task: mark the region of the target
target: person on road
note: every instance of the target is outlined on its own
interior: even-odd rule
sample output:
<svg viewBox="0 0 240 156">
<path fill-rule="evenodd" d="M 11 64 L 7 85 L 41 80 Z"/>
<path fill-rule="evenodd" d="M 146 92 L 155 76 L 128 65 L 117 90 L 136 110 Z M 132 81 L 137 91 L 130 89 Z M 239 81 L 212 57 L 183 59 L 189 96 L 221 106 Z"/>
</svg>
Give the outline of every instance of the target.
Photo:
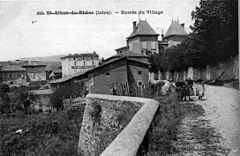
<svg viewBox="0 0 240 156">
<path fill-rule="evenodd" d="M 188 90 L 187 93 L 189 94 L 187 94 L 189 101 L 193 101 L 191 98 L 191 96 L 194 96 L 193 86 L 193 82 L 190 78 L 186 80 L 186 82 Z"/>
<path fill-rule="evenodd" d="M 202 100 L 202 98 L 204 95 L 205 89 L 203 81 L 201 79 L 197 81 L 196 94 L 197 95 L 199 100 Z"/>
</svg>

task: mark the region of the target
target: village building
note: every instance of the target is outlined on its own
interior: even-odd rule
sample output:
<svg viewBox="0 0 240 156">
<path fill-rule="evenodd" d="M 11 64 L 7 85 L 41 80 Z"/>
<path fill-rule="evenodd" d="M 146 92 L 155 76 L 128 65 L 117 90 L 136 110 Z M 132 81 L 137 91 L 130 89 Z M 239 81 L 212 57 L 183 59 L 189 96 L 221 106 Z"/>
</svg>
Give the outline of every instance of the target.
<svg viewBox="0 0 240 156">
<path fill-rule="evenodd" d="M 50 102 L 51 96 L 53 93 L 54 92 L 50 89 L 43 89 L 41 90 L 31 90 L 30 92 L 34 97 L 34 103 L 33 108 L 36 110 L 40 110 L 40 109 L 44 112 L 49 111 L 47 110 L 51 109 L 51 105 Z"/>
<path fill-rule="evenodd" d="M 94 68 L 86 70 L 78 70 L 69 72 L 73 68 L 74 64 L 74 60 L 75 56 L 83 56 L 80 54 L 74 56 L 70 55 L 63 58 L 64 59 L 71 59 L 72 63 L 68 61 L 68 65 L 62 67 L 63 69 L 63 78 L 50 82 L 52 87 L 55 88 L 60 85 L 72 85 L 79 82 L 84 81 L 86 82 L 88 91 L 92 93 L 113 94 L 121 92 L 127 89 L 129 94 L 133 94 L 135 89 L 143 88 L 146 87 L 150 80 L 155 80 L 160 79 L 158 72 L 154 73 L 149 73 L 149 59 L 150 55 L 155 53 L 159 53 L 160 47 L 162 51 L 170 45 L 176 45 L 180 43 L 187 35 L 184 30 L 182 26 L 174 21 L 171 25 L 165 36 L 161 35 L 164 40 L 160 41 L 158 39 L 159 34 L 156 33 L 146 20 L 139 20 L 138 25 L 137 22 L 133 22 L 133 30 L 129 37 L 127 37 L 127 45 L 123 47 L 116 49 L 116 54 L 102 61 L 100 66 L 97 66 Z M 64 71 L 66 68 L 69 71 Z M 80 65 L 83 65 L 82 61 Z M 82 57 L 80 60 L 83 61 Z"/>
<path fill-rule="evenodd" d="M 164 37 L 163 35 L 163 44 L 165 40 L 167 43 L 167 48 L 181 44 L 181 42 L 185 40 L 185 39 L 188 35 L 189 34 L 185 31 L 184 24 L 180 24 L 179 21 L 180 20 L 172 20 L 172 22 L 165 35 Z"/>
<path fill-rule="evenodd" d="M 22 66 L 16 65 L 3 65 L 5 66 L 0 66 L 0 82 L 13 81 L 17 79 L 27 80 L 26 79 L 26 72 L 25 68 L 20 67 Z"/>
<path fill-rule="evenodd" d="M 148 70 L 149 64 L 146 62 L 135 60 L 125 56 L 126 57 L 121 57 L 117 59 L 106 63 L 102 65 L 87 72 L 88 83 L 89 87 L 89 92 L 93 93 L 112 94 L 122 94 L 119 92 L 125 92 L 129 91 L 129 94 L 134 94 L 134 90 L 137 88 L 144 88 L 148 82 Z"/>
<path fill-rule="evenodd" d="M 49 80 L 60 79 L 62 76 L 62 67 L 60 61 L 59 63 L 55 63 L 53 64 L 47 65 L 46 70 L 47 76 L 47 80 Z"/>
<path fill-rule="evenodd" d="M 127 37 L 127 46 L 131 52 L 136 53 L 147 55 L 155 53 L 158 53 L 158 38 L 159 34 L 156 33 L 146 20 L 139 20 L 138 25 L 135 20 L 133 23 L 133 30 L 129 37 Z"/>
<path fill-rule="evenodd" d="M 40 64 L 26 64 L 21 66 L 26 69 L 27 76 L 28 80 L 26 81 L 33 82 L 45 81 L 47 80 L 46 67 L 48 65 Z"/>
<path fill-rule="evenodd" d="M 127 46 L 123 46 L 125 47 L 121 47 L 117 49 L 114 50 L 118 53 L 117 54 L 125 53 L 123 52 L 128 52 L 129 51 L 129 47 Z"/>
<path fill-rule="evenodd" d="M 83 73 L 98 66 L 100 61 L 99 56 L 96 52 L 94 52 L 92 53 L 73 54 L 73 55 L 70 54 L 67 56 L 61 58 L 62 71 L 62 75 L 63 77 L 71 75 L 74 75 L 79 73 Z"/>
<path fill-rule="evenodd" d="M 89 70 L 84 73 L 76 75 L 69 77 L 64 77 L 61 79 L 50 82 L 52 88 L 56 88 L 60 85 L 65 85 L 70 86 L 79 82 L 84 81 L 87 85 L 87 90 L 92 93 L 111 94 L 116 94 L 120 92 L 128 92 L 128 94 L 134 94 L 134 90 L 138 88 L 143 88 L 147 85 L 149 77 L 148 72 L 149 62 L 139 61 L 131 58 L 131 57 L 124 56 L 107 62 L 93 69 Z"/>
</svg>

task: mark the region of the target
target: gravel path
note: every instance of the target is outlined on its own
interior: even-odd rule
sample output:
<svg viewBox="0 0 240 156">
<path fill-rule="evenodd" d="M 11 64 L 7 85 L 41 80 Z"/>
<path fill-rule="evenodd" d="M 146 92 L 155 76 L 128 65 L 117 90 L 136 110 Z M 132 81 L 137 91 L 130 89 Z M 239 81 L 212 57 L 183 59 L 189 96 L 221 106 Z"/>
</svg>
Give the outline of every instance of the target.
<svg viewBox="0 0 240 156">
<path fill-rule="evenodd" d="M 203 109 L 205 110 L 206 118 L 206 119 L 210 121 L 212 126 L 217 129 L 222 136 L 225 140 L 226 138 L 225 143 L 231 150 L 229 155 L 240 156 L 240 113 L 239 94 L 239 90 L 234 89 L 230 88 L 213 86 L 206 86 L 206 96 L 204 97 L 207 101 L 197 101 L 198 104 L 202 105 Z"/>
<path fill-rule="evenodd" d="M 188 112 L 187 116 L 184 118 L 178 127 L 177 138 L 173 143 L 176 148 L 178 152 L 176 155 L 233 155 L 240 156 L 240 118 L 239 95 L 239 91 L 234 89 L 222 87 L 210 86 L 206 86 L 206 93 L 202 101 L 198 101 L 196 97 L 193 98 L 194 101 L 190 103 L 188 102 L 182 102 L 183 107 L 187 108 Z"/>
</svg>

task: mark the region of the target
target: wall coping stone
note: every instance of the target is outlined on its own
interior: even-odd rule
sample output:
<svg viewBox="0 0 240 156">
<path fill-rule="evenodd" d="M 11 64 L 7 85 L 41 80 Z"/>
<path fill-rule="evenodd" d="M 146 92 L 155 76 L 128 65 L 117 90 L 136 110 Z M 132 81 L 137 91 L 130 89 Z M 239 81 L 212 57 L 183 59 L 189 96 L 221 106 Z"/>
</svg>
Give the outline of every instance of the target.
<svg viewBox="0 0 240 156">
<path fill-rule="evenodd" d="M 129 123 L 123 130 L 106 149 L 102 152 L 101 156 L 135 156 L 144 138 L 144 137 L 148 130 L 159 106 L 159 102 L 155 100 L 151 99 L 135 97 L 123 96 L 106 95 L 102 94 L 89 94 L 88 93 L 87 98 L 95 98 L 102 99 L 125 101 L 140 102 L 144 104 L 138 112 L 137 112 Z"/>
</svg>

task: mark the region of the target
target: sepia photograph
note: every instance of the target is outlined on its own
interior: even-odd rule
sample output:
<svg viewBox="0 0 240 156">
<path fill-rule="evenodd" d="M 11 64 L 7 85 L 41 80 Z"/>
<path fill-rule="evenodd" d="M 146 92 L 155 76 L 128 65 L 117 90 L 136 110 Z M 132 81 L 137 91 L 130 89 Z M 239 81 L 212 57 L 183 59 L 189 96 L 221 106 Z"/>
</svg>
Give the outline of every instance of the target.
<svg viewBox="0 0 240 156">
<path fill-rule="evenodd" d="M 239 0 L 95 0 L 37 0 L 0 0 L 0 156 L 240 156 L 239 51 Z"/>
</svg>

